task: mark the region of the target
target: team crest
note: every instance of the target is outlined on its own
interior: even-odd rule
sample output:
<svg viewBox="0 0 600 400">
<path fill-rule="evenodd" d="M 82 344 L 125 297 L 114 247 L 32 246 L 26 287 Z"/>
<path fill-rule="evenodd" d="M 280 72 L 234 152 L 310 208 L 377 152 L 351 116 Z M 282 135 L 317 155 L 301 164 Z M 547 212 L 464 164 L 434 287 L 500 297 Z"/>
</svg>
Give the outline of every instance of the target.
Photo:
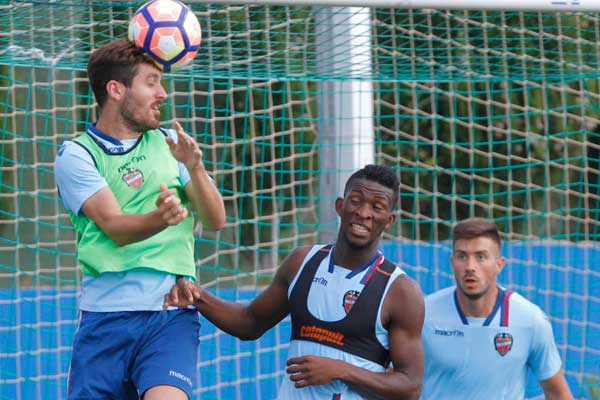
<svg viewBox="0 0 600 400">
<path fill-rule="evenodd" d="M 504 333 L 499 333 L 495 335 L 494 340 L 494 345 L 496 350 L 501 356 L 505 356 L 511 349 L 513 344 L 513 338 L 511 334 L 503 332 Z"/>
<path fill-rule="evenodd" d="M 356 301 L 357 300 L 360 293 L 360 292 L 353 290 L 348 290 L 344 295 L 343 299 L 343 303 L 344 311 L 348 314 Z"/>
<path fill-rule="evenodd" d="M 142 172 L 138 169 L 133 169 L 135 170 L 129 170 L 124 174 L 122 176 L 123 181 L 129 186 L 133 188 L 134 189 L 140 189 L 142 185 L 144 182 L 144 177 Z"/>
</svg>

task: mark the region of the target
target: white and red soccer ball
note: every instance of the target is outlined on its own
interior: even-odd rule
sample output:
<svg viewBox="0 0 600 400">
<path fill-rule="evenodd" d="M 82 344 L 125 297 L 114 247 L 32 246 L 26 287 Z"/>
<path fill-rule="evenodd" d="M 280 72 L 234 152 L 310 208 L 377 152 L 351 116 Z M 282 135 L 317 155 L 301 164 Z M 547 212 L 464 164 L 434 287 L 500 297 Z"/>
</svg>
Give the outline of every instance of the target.
<svg viewBox="0 0 600 400">
<path fill-rule="evenodd" d="M 164 72 L 174 71 L 190 63 L 198 52 L 202 37 L 201 28 L 198 20 L 190 8 L 176 0 L 151 0 L 144 4 L 136 11 L 129 24 L 128 31 L 128 38 L 137 46 L 143 49 L 156 63 Z"/>
</svg>

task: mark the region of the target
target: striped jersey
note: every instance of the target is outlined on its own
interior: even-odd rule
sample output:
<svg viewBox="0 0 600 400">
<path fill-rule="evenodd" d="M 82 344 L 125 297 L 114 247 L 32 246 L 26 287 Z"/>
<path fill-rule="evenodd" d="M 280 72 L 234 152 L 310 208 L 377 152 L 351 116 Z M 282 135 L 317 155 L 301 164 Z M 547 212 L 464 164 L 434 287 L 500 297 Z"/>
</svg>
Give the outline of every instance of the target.
<svg viewBox="0 0 600 400">
<path fill-rule="evenodd" d="M 459 305 L 455 286 L 428 295 L 425 300 L 425 319 L 422 334 L 425 358 L 425 373 L 421 400 L 441 399 L 498 400 L 502 399 L 511 400 L 524 398 L 527 372 L 528 368 L 539 381 L 545 380 L 557 374 L 561 367 L 561 360 L 553 336 L 551 324 L 540 308 L 517 293 L 499 287 L 499 294 L 492 312 L 486 318 L 473 318 L 465 316 Z"/>
</svg>

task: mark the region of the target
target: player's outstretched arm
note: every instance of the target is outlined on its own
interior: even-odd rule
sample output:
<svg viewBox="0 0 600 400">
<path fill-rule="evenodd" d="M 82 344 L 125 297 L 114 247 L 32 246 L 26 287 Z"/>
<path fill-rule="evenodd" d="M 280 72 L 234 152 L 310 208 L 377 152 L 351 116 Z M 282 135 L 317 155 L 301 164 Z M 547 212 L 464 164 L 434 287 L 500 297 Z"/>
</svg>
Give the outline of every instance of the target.
<svg viewBox="0 0 600 400">
<path fill-rule="evenodd" d="M 421 391 L 423 376 L 424 360 L 421 338 L 421 332 L 424 316 L 424 304 L 422 294 L 417 284 L 405 276 L 401 276 L 394 283 L 390 289 L 384 304 L 390 341 L 390 353 L 394 368 L 380 374 L 347 363 L 341 360 L 312 356 L 305 356 L 288 359 L 286 371 L 297 388 L 301 387 L 326 384 L 335 379 L 343 380 L 356 391 L 371 399 L 418 399 Z"/>
<path fill-rule="evenodd" d="M 83 213 L 97 224 L 103 232 L 113 240 L 117 245 L 121 246 L 143 240 L 161 231 L 171 225 L 179 224 L 189 214 L 186 208 L 182 207 L 174 189 L 167 189 L 165 185 L 161 183 L 160 193 L 156 201 L 157 208 L 152 212 L 144 214 L 122 214 L 121 209 L 114 195 L 108 186 L 103 188 L 86 200 L 82 207 Z"/>
<path fill-rule="evenodd" d="M 168 144 L 174 157 L 180 162 L 184 164 L 190 175 L 191 180 L 185 187 L 186 194 L 189 197 L 192 208 L 197 212 L 198 218 L 202 223 L 204 227 L 217 230 L 224 227 L 226 214 L 223 200 L 219 192 L 207 174 L 203 161 L 203 154 L 194 138 L 186 134 L 180 124 L 176 121 L 173 122 L 177 133 L 177 143 L 170 137 L 165 138 Z"/>
<path fill-rule="evenodd" d="M 552 377 L 546 380 L 539 382 L 544 392 L 545 398 L 547 400 L 573 400 L 573 396 L 568 385 L 564 376 L 562 368 L 559 372 Z"/>
<path fill-rule="evenodd" d="M 307 248 L 299 248 L 287 257 L 279 268 L 269 286 L 263 291 L 249 304 L 226 301 L 208 292 L 198 285 L 179 278 L 177 283 L 165 297 L 163 308 L 170 306 L 185 307 L 193 303 L 200 313 L 217 327 L 227 333 L 244 340 L 255 340 L 282 320 L 289 312 L 287 290 L 308 250 Z"/>
</svg>

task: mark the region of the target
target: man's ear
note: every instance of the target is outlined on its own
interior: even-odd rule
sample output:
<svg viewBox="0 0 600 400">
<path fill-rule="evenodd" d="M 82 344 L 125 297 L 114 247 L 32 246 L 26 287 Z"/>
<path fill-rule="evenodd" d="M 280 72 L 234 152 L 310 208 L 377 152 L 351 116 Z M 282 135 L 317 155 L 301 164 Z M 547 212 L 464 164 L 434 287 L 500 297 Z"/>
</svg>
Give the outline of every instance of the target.
<svg viewBox="0 0 600 400">
<path fill-rule="evenodd" d="M 114 80 L 109 80 L 111 81 L 107 82 L 106 87 L 107 93 L 109 98 L 111 98 L 115 100 L 119 100 L 124 96 L 125 90 L 125 85 L 122 83 L 118 81 Z"/>
<path fill-rule="evenodd" d="M 496 261 L 497 273 L 499 274 L 501 272 L 504 267 L 506 263 L 506 258 L 502 256 L 501 256 L 496 259 Z"/>
<path fill-rule="evenodd" d="M 340 197 L 338 197 L 335 201 L 335 209 L 339 217 L 340 216 L 341 218 L 342 213 L 343 201 L 344 199 Z"/>
<path fill-rule="evenodd" d="M 390 215 L 386 224 L 386 229 L 392 226 L 392 225 L 395 221 L 396 217 L 396 214 L 392 212 Z"/>
</svg>

